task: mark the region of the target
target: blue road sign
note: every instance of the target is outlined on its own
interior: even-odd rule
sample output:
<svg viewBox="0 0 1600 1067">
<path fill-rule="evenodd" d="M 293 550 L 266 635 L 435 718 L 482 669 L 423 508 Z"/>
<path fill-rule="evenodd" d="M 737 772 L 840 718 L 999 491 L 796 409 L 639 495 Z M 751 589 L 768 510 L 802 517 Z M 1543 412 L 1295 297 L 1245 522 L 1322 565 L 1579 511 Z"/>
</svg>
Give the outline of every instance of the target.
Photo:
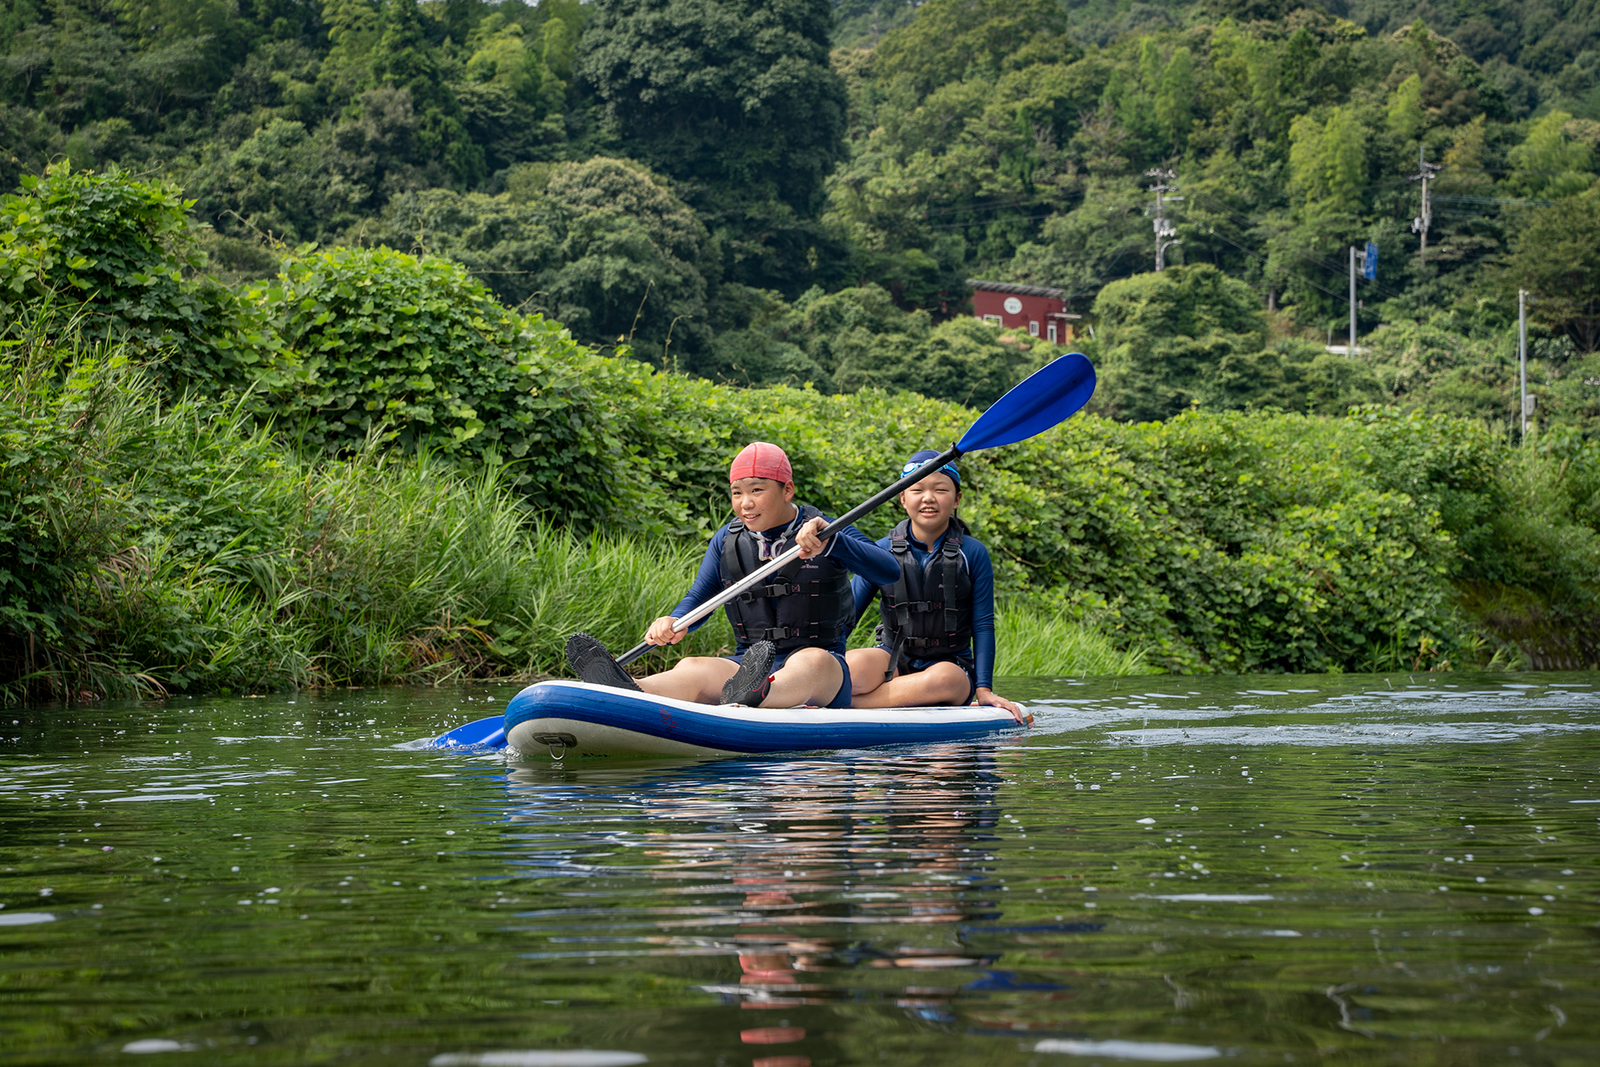
<svg viewBox="0 0 1600 1067">
<path fill-rule="evenodd" d="M 1375 243 L 1367 242 L 1365 251 L 1363 275 L 1366 279 L 1375 281 L 1377 277 L 1378 247 Z"/>
</svg>

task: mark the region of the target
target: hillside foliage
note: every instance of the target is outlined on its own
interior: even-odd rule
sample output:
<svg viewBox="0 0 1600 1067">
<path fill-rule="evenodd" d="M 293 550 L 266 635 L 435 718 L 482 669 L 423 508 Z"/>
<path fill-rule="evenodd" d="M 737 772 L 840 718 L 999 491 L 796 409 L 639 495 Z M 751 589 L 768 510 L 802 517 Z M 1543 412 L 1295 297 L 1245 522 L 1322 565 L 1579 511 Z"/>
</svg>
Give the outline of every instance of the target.
<svg viewBox="0 0 1600 1067">
<path fill-rule="evenodd" d="M 1600 372 L 1600 274 L 1591 251 L 1600 245 L 1600 16 L 1568 0 L 1415 9 L 1386 0 L 1168 0 L 1121 6 L 1093 0 L 549 0 L 529 7 L 476 0 L 176 0 L 17 0 L 0 20 L 0 182 L 12 184 L 64 159 L 79 173 L 116 167 L 168 182 L 162 197 L 192 199 L 202 242 L 175 270 L 232 283 L 270 279 L 297 245 L 384 247 L 461 262 L 508 307 L 541 312 L 587 342 L 719 381 L 812 384 L 825 391 L 911 383 L 940 398 L 978 402 L 994 392 L 984 370 L 1045 359 L 1044 343 L 941 328 L 967 308 L 969 277 L 1061 287 L 1094 326 L 1102 291 L 1153 270 L 1152 184 L 1166 183 L 1174 265 L 1209 265 L 1247 289 L 1212 288 L 1221 316 L 1247 292 L 1268 318 L 1241 330 L 1164 336 L 1175 359 L 1213 361 L 1158 387 L 1130 364 L 1103 410 L 1143 419 L 1186 406 L 1329 411 L 1352 400 L 1392 402 L 1515 423 L 1511 369 L 1516 291 L 1530 290 L 1536 420 L 1594 432 L 1600 393 L 1581 384 Z M 1379 245 L 1378 281 L 1361 283 L 1359 366 L 1335 367 L 1309 346 L 1345 340 L 1347 247 Z M 170 274 L 141 298 L 163 308 L 137 328 L 165 332 L 194 321 L 211 295 L 196 285 L 176 307 Z M 1422 159 L 1436 165 L 1425 255 L 1414 229 Z"/>
</svg>

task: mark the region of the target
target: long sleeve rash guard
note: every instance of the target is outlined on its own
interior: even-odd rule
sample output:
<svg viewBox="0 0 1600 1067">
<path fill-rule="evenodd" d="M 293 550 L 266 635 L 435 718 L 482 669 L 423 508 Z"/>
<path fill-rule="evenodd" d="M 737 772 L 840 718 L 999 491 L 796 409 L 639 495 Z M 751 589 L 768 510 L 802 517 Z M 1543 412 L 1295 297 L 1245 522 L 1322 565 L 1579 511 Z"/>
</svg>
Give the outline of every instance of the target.
<svg viewBox="0 0 1600 1067">
<path fill-rule="evenodd" d="M 996 647 L 994 616 L 994 583 L 991 559 L 985 547 L 971 535 L 963 535 L 961 550 L 967 564 L 972 583 L 972 614 L 973 648 L 977 687 L 993 689 L 993 669 Z M 858 619 L 869 608 L 881 585 L 890 585 L 900 577 L 898 563 L 890 579 L 882 583 L 858 573 L 851 581 Z M 930 555 L 929 549 L 913 537 L 907 536 L 911 556 L 919 567 L 925 567 Z M 887 551 L 893 539 L 886 537 L 876 543 Z"/>
<path fill-rule="evenodd" d="M 874 543 L 852 525 L 830 539 L 823 555 L 837 561 L 853 574 L 852 591 L 856 582 L 867 580 L 875 586 L 894 582 L 899 574 L 899 566 L 892 553 Z M 724 525 L 713 535 L 695 579 L 686 595 L 670 613 L 673 618 L 681 617 L 720 593 L 723 588 L 721 570 L 723 546 L 729 528 Z M 832 651 L 842 654 L 846 651 L 847 633 L 842 635 Z M 772 539 L 789 523 L 760 532 Z M 691 632 L 703 624 L 702 620 L 690 626 Z M 745 647 L 742 643 L 737 650 L 742 653 Z M 992 599 L 992 578 L 990 584 Z"/>
</svg>

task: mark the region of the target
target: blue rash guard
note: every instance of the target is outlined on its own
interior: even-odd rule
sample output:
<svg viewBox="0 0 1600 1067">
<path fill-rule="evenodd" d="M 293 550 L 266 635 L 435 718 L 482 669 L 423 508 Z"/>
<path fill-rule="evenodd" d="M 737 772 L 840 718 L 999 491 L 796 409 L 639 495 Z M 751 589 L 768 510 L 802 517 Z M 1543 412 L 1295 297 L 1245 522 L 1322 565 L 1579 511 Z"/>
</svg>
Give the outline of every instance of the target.
<svg viewBox="0 0 1600 1067">
<path fill-rule="evenodd" d="M 993 668 L 996 646 L 994 619 L 994 584 L 991 559 L 985 547 L 969 534 L 964 534 L 960 550 L 966 563 L 972 584 L 972 648 L 975 661 L 975 685 L 981 688 L 993 689 Z M 855 600 L 857 621 L 870 606 L 881 585 L 892 585 L 899 577 L 898 561 L 893 576 L 886 582 L 871 581 L 858 574 L 852 580 L 852 590 Z M 908 532 L 907 539 L 910 553 L 917 566 L 925 567 L 931 554 L 929 549 Z M 887 536 L 876 543 L 887 551 L 893 539 Z"/>
<path fill-rule="evenodd" d="M 854 575 L 852 585 L 865 579 L 874 584 L 892 584 L 899 576 L 899 566 L 893 554 L 875 544 L 852 525 L 829 540 L 823 556 L 836 560 Z M 695 579 L 686 595 L 669 614 L 678 619 L 723 591 L 722 563 L 723 546 L 729 529 L 725 524 L 713 535 Z M 770 540 L 775 540 L 790 526 L 799 526 L 795 519 L 760 533 Z M 845 653 L 848 635 L 846 631 L 829 651 L 841 656 Z M 747 647 L 741 643 L 735 652 L 742 655 Z M 690 626 L 691 632 L 704 624 L 702 620 Z"/>
</svg>

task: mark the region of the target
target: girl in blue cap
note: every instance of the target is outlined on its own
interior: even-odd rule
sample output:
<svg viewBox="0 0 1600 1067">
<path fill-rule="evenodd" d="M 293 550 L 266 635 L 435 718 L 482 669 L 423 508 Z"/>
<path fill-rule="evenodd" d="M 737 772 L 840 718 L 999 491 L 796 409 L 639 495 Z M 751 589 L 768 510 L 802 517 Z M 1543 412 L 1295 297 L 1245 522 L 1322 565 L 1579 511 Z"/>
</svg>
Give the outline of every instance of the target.
<svg viewBox="0 0 1600 1067">
<path fill-rule="evenodd" d="M 955 515 L 961 499 L 959 470 L 952 461 L 901 493 L 900 502 L 908 517 L 877 543 L 896 557 L 901 573 L 892 584 L 877 585 L 858 575 L 851 580 L 858 620 L 876 595 L 881 598 L 881 622 L 878 647 L 851 650 L 847 655 L 855 708 L 870 708 L 965 705 L 972 702 L 1004 708 L 1023 722 L 1022 708 L 992 692 L 995 643 L 992 564 L 986 548 L 969 534 L 965 523 Z M 920 450 L 901 469 L 904 476 L 939 453 Z"/>
</svg>

